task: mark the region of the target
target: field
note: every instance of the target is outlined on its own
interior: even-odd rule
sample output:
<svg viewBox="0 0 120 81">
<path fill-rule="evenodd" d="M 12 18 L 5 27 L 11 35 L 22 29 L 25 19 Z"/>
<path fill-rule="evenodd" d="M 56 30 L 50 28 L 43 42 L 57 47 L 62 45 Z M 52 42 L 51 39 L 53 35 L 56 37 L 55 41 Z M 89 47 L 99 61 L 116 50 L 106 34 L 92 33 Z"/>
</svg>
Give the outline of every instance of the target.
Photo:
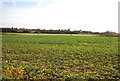
<svg viewBox="0 0 120 81">
<path fill-rule="evenodd" d="M 8 34 L 10 35 L 2 35 L 2 78 L 5 79 L 35 79 L 33 80 L 42 79 L 60 79 L 64 81 L 64 80 L 77 79 L 119 79 L 120 75 L 118 65 L 118 37 L 106 37 L 87 35 L 69 35 L 71 34 L 64 35 L 66 34 L 60 35 L 49 35 L 45 34 L 40 35 L 36 34 L 37 35 L 27 34 L 25 35 L 21 34 L 13 35 Z"/>
</svg>

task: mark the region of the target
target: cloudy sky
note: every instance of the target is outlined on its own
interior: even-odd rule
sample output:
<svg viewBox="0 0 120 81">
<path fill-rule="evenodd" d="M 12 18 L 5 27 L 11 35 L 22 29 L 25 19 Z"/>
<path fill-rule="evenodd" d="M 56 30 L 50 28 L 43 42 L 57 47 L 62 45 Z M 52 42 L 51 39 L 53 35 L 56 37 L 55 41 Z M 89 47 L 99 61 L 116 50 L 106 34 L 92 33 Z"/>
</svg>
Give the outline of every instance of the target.
<svg viewBox="0 0 120 81">
<path fill-rule="evenodd" d="M 1 0 L 0 3 L 0 19 L 1 25 L 0 27 L 15 27 L 19 28 L 23 27 L 27 28 L 31 28 L 50 29 L 66 29 L 70 28 L 72 30 L 86 30 L 90 31 L 103 32 L 108 30 L 112 30 L 113 31 L 118 32 L 118 1 L 120 0 Z"/>
</svg>

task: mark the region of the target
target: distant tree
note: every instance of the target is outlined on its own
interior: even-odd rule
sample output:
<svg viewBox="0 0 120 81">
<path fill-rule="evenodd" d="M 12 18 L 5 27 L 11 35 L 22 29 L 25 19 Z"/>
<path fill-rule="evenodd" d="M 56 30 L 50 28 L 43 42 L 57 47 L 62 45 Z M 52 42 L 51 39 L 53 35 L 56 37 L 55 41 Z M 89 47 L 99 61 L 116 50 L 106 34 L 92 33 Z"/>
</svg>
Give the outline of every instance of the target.
<svg viewBox="0 0 120 81">
<path fill-rule="evenodd" d="M 38 36 L 41 32 L 40 29 L 36 29 L 36 31 L 34 32 L 38 33 Z"/>
<path fill-rule="evenodd" d="M 70 31 L 70 28 L 68 28 L 68 31 Z"/>
<path fill-rule="evenodd" d="M 113 30 L 109 30 L 104 33 L 107 33 L 116 34 L 116 32 L 111 31 Z"/>
</svg>

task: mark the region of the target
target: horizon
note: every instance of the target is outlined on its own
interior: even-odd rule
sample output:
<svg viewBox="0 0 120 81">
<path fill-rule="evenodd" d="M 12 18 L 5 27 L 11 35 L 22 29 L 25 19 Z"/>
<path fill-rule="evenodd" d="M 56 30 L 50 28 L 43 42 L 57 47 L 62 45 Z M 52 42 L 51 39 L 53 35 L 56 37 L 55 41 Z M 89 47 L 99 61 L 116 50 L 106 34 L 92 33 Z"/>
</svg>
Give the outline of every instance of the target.
<svg viewBox="0 0 120 81">
<path fill-rule="evenodd" d="M 5 0 L 7 1 L 2 1 L 0 2 L 1 6 L 1 10 L 0 21 L 2 22 L 1 27 L 10 27 L 25 28 L 23 27 L 30 29 L 38 29 L 38 28 L 50 30 L 49 29 L 57 30 L 55 29 L 66 29 L 70 28 L 72 31 L 75 30 L 81 30 L 97 32 L 104 32 L 110 30 L 114 32 L 118 33 L 118 1 L 120 0 L 113 1 L 115 0 L 103 0 L 99 1 L 93 0 L 89 1 L 89 0 L 50 0 L 43 0 L 25 1 L 27 2 L 20 0 L 22 1 L 16 0 Z"/>
<path fill-rule="evenodd" d="M 36 29 L 43 30 L 61 30 L 59 31 L 63 30 L 76 31 L 87 31 L 89 30 L 80 30 L 82 29 L 78 30 L 71 30 L 70 28 L 66 29 L 47 29 L 35 28 L 31 28 L 19 27 L 21 28 L 13 27 L 1 27 L 4 28 L 8 28 L 13 29 L 11 28 L 16 29 L 16 28 L 19 29 L 28 29 L 33 30 L 31 29 L 36 30 Z M 107 31 L 112 32 L 115 32 L 111 30 L 108 30 L 103 32 L 98 32 L 100 33 L 109 32 Z M 94 33 L 99 31 L 89 31 L 90 32 L 94 32 Z M 120 32 L 116 32 L 114 33 L 118 33 Z"/>
</svg>

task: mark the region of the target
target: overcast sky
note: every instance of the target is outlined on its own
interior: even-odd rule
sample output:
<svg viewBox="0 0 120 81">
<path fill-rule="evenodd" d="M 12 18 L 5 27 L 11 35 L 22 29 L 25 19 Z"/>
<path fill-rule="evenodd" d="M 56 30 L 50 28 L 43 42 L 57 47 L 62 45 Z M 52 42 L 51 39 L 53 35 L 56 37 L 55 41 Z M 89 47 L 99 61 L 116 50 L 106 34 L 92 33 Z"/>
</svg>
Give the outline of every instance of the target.
<svg viewBox="0 0 120 81">
<path fill-rule="evenodd" d="M 112 30 L 113 31 L 118 32 L 118 1 L 120 0 L 1 0 L 0 5 L 0 19 L 1 25 L 0 27 L 15 27 L 22 28 L 20 27 L 31 28 L 50 29 L 66 29 L 70 28 L 72 30 L 84 30 L 100 32 L 104 32 L 108 30 Z"/>
</svg>

